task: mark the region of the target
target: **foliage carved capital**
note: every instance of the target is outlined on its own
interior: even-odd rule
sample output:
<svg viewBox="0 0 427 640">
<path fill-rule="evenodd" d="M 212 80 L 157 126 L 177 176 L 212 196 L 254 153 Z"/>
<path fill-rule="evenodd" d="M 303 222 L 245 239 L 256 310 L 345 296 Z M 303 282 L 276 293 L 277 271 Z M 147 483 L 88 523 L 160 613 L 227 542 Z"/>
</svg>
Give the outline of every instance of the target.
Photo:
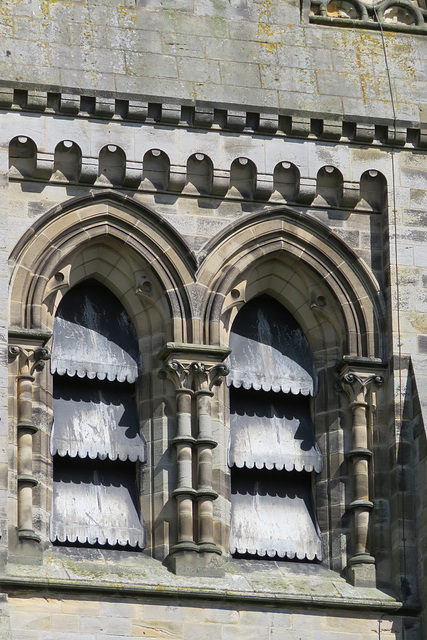
<svg viewBox="0 0 427 640">
<path fill-rule="evenodd" d="M 159 378 L 171 380 L 176 390 L 186 390 L 196 392 L 211 392 L 212 387 L 220 385 L 222 381 L 229 371 L 228 367 L 224 363 L 214 364 L 197 361 L 189 362 L 183 362 L 176 360 L 171 360 L 163 366 L 159 373 Z"/>
<path fill-rule="evenodd" d="M 18 359 L 18 364 L 19 376 L 33 376 L 36 371 L 42 371 L 44 368 L 46 363 L 51 357 L 49 349 L 41 346 L 35 347 L 24 347 L 17 345 L 9 345 L 8 351 L 9 363 Z"/>
</svg>

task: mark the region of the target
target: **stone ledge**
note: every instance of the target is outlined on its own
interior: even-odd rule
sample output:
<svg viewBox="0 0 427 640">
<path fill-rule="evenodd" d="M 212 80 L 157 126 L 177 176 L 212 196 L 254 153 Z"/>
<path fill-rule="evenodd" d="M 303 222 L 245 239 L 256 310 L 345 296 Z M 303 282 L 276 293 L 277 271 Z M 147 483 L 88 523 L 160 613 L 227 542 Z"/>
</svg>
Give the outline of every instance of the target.
<svg viewBox="0 0 427 640">
<path fill-rule="evenodd" d="M 353 586 L 337 573 L 318 563 L 295 563 L 272 561 L 235 559 L 223 555 L 223 575 L 214 577 L 195 575 L 175 575 L 161 562 L 141 552 L 121 552 L 103 549 L 73 548 L 52 547 L 44 552 L 42 565 L 30 565 L 24 561 L 9 563 L 7 570 L 0 574 L 0 580 L 3 590 L 10 593 L 23 590 L 66 592 L 107 593 L 156 597 L 241 602 L 316 608 L 333 607 L 343 609 L 395 612 L 410 614 L 419 612 L 419 602 L 404 603 L 379 589 Z"/>
<path fill-rule="evenodd" d="M 316 595 L 310 596 L 292 593 L 272 593 L 244 591 L 215 588 L 191 587 L 185 586 L 167 587 L 157 584 L 135 584 L 115 583 L 90 580 L 81 580 L 77 581 L 40 578 L 29 578 L 4 576 L 0 575 L 0 581 L 3 591 L 10 594 L 19 590 L 30 591 L 34 589 L 40 595 L 40 589 L 52 590 L 59 592 L 86 592 L 109 593 L 124 595 L 135 595 L 160 597 L 199 600 L 219 600 L 225 602 L 232 602 L 261 603 L 273 605 L 288 605 L 304 607 L 308 606 L 312 609 L 336 608 L 340 609 L 369 611 L 398 612 L 403 615 L 413 615 L 419 613 L 421 606 L 417 604 L 412 605 L 390 598 L 372 597 L 369 592 L 366 597 L 344 598 Z M 218 577 L 213 577 L 214 584 L 218 582 Z"/>
<path fill-rule="evenodd" d="M 17 84 L 0 86 L 0 109 L 27 112 L 43 113 L 47 115 L 100 120 L 114 120 L 126 122 L 138 122 L 191 129 L 231 131 L 249 135 L 255 133 L 288 138 L 298 138 L 337 142 L 399 147 L 408 144 L 412 147 L 426 147 L 423 123 L 406 120 L 400 120 L 395 123 L 389 118 L 381 118 L 345 116 L 341 113 L 318 113 L 310 110 L 309 114 L 293 110 L 263 109 L 254 105 L 238 111 L 234 105 L 226 104 L 174 102 L 168 98 L 156 103 L 155 98 L 98 92 L 92 95 L 71 92 L 67 89 L 60 93 L 60 89 L 49 87 L 37 89 L 26 83 L 16 91 Z M 317 21 L 329 23 L 333 18 L 314 16 Z M 108 102 L 109 109 L 101 108 Z M 376 125 L 382 133 L 375 132 Z M 345 20 L 335 19 L 341 23 Z"/>
</svg>

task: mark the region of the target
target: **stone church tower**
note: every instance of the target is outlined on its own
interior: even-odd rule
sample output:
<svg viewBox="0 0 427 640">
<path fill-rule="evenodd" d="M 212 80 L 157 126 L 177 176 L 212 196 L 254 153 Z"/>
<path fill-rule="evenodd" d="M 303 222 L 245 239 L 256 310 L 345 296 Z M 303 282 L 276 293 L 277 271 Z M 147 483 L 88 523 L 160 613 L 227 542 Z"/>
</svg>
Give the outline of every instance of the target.
<svg viewBox="0 0 427 640">
<path fill-rule="evenodd" d="M 427 637 L 427 493 L 426 426 L 427 398 L 427 10 L 412 0 L 27 0 L 5 0 L 0 3 L 1 318 L 0 409 L 0 637 L 5 640 L 281 640 L 420 640 Z"/>
</svg>

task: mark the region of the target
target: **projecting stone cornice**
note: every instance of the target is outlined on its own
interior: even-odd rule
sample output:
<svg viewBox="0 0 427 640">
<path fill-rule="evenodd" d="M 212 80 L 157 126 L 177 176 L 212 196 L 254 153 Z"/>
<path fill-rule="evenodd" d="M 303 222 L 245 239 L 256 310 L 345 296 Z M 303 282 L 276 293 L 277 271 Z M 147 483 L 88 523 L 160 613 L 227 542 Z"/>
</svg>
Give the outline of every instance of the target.
<svg viewBox="0 0 427 640">
<path fill-rule="evenodd" d="M 83 92 L 61 91 L 60 87 L 33 85 L 29 83 L 11 83 L 0 87 L 0 109 L 57 116 L 61 115 L 76 118 L 130 122 L 204 130 L 232 131 L 253 136 L 254 134 L 292 138 L 298 138 L 360 144 L 403 147 L 406 143 L 416 147 L 427 147 L 427 124 L 421 115 L 420 120 L 399 119 L 395 122 L 389 118 L 337 113 L 325 113 L 312 110 L 306 112 L 290 109 L 266 108 L 226 103 L 218 103 L 186 100 L 178 101 L 174 99 L 107 92 Z M 327 20 L 321 15 L 318 20 Z"/>
</svg>

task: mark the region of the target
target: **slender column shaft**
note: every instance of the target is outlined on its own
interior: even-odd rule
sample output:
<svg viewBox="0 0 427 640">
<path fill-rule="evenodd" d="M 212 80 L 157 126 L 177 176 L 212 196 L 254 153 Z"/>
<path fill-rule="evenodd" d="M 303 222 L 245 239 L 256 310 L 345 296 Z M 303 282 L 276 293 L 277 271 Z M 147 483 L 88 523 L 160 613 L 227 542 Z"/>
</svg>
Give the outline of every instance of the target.
<svg viewBox="0 0 427 640">
<path fill-rule="evenodd" d="M 33 488 L 37 482 L 32 479 L 33 436 L 32 419 L 32 385 L 34 381 L 34 376 L 23 374 L 18 377 L 18 527 L 19 531 L 33 532 L 33 518 L 32 514 L 33 498 Z"/>
<path fill-rule="evenodd" d="M 362 400 L 358 399 L 350 404 L 350 409 L 351 407 L 353 415 L 352 428 L 352 438 L 353 448 L 367 448 L 368 444 L 367 417 L 367 412 L 368 404 Z"/>
<path fill-rule="evenodd" d="M 187 542 L 194 543 L 193 524 L 193 499 L 186 491 L 192 491 L 192 484 L 193 462 L 192 447 L 190 441 L 192 437 L 191 430 L 191 410 L 192 392 L 188 389 L 179 389 L 176 396 L 177 408 L 177 440 L 176 444 L 177 458 L 177 515 L 178 543 Z M 182 443 L 179 439 L 183 439 Z"/>
<path fill-rule="evenodd" d="M 353 470 L 354 492 L 354 496 L 355 500 L 369 500 L 369 465 L 368 460 L 358 457 L 353 457 Z"/>
<path fill-rule="evenodd" d="M 354 512 L 355 538 L 355 556 L 362 555 L 369 553 L 367 549 L 369 525 L 370 517 L 370 511 L 367 509 L 359 508 L 355 508 Z"/>
<path fill-rule="evenodd" d="M 199 496 L 198 503 L 199 545 L 214 545 L 213 530 L 213 500 L 217 497 L 212 488 L 212 448 L 217 445 L 212 438 L 211 407 L 211 399 L 213 392 L 205 390 L 196 393 L 198 428 L 198 486 Z"/>
<path fill-rule="evenodd" d="M 24 475 L 28 476 L 32 474 L 32 432 L 26 429 L 20 428 L 18 432 L 18 476 Z"/>
<path fill-rule="evenodd" d="M 194 543 L 193 534 L 193 499 L 183 496 L 178 496 L 177 501 L 178 523 L 178 543 Z"/>
<path fill-rule="evenodd" d="M 212 490 L 212 448 L 209 446 L 204 446 L 200 445 L 198 451 L 198 486 L 199 490 L 205 489 L 206 490 Z"/>
<path fill-rule="evenodd" d="M 41 371 L 44 367 L 45 363 L 50 357 L 48 349 L 40 346 L 31 346 L 23 347 L 16 345 L 9 345 L 9 362 L 17 359 L 18 365 L 17 388 L 17 460 L 18 482 L 18 512 L 17 516 L 18 522 L 19 538 L 38 542 L 41 538 L 33 531 L 33 487 L 37 485 L 37 481 L 32 474 L 33 444 L 33 434 L 37 431 L 37 427 L 33 424 L 33 384 L 35 379 L 33 375 L 34 371 Z"/>
<path fill-rule="evenodd" d="M 192 391 L 188 389 L 178 389 L 176 392 L 177 414 L 177 437 L 191 437 L 191 405 Z"/>
<path fill-rule="evenodd" d="M 368 404 L 364 400 L 365 390 L 364 387 L 350 405 L 352 412 L 352 439 L 353 451 L 361 451 L 365 450 L 366 454 L 354 455 L 353 460 L 353 471 L 354 503 L 361 505 L 354 508 L 355 551 L 355 555 L 363 555 L 369 553 L 367 548 L 370 517 L 369 490 L 368 430 L 367 415 Z"/>
<path fill-rule="evenodd" d="M 212 440 L 211 411 L 211 392 L 198 392 L 196 396 L 197 400 L 198 437 L 198 489 L 212 489 L 212 444 L 214 444 Z"/>
<path fill-rule="evenodd" d="M 208 498 L 202 499 L 202 497 L 199 501 L 199 544 L 212 545 L 214 544 L 213 533 L 213 502 L 212 498 Z"/>
<path fill-rule="evenodd" d="M 192 451 L 191 446 L 182 444 L 176 444 L 177 454 L 177 487 L 181 489 L 186 488 L 191 488 L 192 482 Z"/>
<path fill-rule="evenodd" d="M 18 399 L 18 423 L 20 424 L 24 423 L 28 424 L 32 424 L 32 385 L 34 381 L 34 377 L 32 375 L 24 374 L 18 376 L 18 387 L 17 391 Z"/>
</svg>

